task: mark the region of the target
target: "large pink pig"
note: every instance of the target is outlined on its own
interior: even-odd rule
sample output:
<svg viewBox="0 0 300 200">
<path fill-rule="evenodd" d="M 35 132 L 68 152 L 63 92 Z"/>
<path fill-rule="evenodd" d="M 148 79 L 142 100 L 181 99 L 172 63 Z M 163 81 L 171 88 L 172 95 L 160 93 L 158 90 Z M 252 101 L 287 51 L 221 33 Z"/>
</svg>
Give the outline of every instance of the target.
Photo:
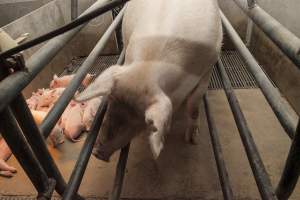
<svg viewBox="0 0 300 200">
<path fill-rule="evenodd" d="M 107 160 L 113 152 L 124 146 L 141 130 L 149 130 L 149 143 L 155 159 L 158 157 L 164 146 L 164 140 L 171 124 L 172 115 L 178 110 L 181 105 L 185 104 L 188 118 L 188 125 L 185 138 L 190 142 L 194 142 L 198 127 L 197 121 L 199 116 L 198 111 L 199 103 L 207 89 L 213 66 L 217 61 L 221 49 L 222 37 L 222 29 L 217 0 L 132 0 L 127 5 L 123 22 L 123 31 L 124 47 L 126 51 L 124 66 L 114 65 L 105 71 L 84 91 L 76 97 L 77 101 L 85 101 L 96 97 L 105 95 L 109 96 L 109 105 L 97 144 L 94 149 L 94 153 L 98 158 Z"/>
</svg>

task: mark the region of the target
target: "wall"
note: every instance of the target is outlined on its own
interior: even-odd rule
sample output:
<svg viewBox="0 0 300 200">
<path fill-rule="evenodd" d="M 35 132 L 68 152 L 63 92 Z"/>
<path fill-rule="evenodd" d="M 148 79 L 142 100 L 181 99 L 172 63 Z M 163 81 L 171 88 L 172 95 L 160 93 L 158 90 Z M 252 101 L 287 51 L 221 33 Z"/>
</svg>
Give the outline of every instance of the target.
<svg viewBox="0 0 300 200">
<path fill-rule="evenodd" d="M 84 56 L 88 55 L 90 51 L 103 34 L 106 29 L 112 21 L 112 16 L 109 12 L 104 15 L 99 17 L 92 21 L 75 37 L 71 41 L 52 61 L 32 82 L 24 91 L 25 96 L 28 96 L 38 88 L 47 87 L 54 73 L 62 72 L 65 66 L 70 63 L 71 59 L 78 56 Z M 70 22 L 70 0 L 54 0 L 25 16 L 18 19 L 2 28 L 14 38 L 18 37 L 20 34 L 28 32 L 30 35 L 30 39 L 46 33 L 67 23 Z M 104 49 L 103 54 L 116 54 L 117 52 L 116 44 L 114 36 L 112 36 L 106 48 Z M 23 52 L 26 60 L 44 44 L 42 44 L 25 51 Z M 80 4 L 83 8 L 82 9 L 89 7 L 94 1 L 87 1 L 81 0 Z M 99 0 L 102 1 L 106 0 Z"/>
<path fill-rule="evenodd" d="M 53 0 L 0 0 L 0 27 L 1 27 L 25 15 L 51 1 Z"/>
</svg>

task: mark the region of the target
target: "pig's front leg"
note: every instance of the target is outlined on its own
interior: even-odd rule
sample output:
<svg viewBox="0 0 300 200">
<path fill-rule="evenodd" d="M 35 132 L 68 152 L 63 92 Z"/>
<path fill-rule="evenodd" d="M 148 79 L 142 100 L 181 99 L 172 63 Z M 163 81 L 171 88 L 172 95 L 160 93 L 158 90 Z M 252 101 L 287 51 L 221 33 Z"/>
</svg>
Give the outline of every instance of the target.
<svg viewBox="0 0 300 200">
<path fill-rule="evenodd" d="M 188 120 L 187 128 L 185 134 L 185 141 L 193 144 L 197 144 L 197 136 L 199 133 L 199 109 L 202 99 L 203 95 L 206 93 L 208 86 L 210 78 L 211 73 L 210 72 L 205 74 L 205 76 L 201 78 L 201 79 L 197 85 L 188 97 L 187 100 L 186 108 L 186 112 Z"/>
</svg>

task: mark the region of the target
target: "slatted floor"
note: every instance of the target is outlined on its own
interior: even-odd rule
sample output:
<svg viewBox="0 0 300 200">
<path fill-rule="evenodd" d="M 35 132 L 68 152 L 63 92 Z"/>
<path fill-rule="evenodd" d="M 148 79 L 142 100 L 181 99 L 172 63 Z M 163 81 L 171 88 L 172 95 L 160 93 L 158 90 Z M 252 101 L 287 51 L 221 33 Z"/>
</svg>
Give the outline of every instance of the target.
<svg viewBox="0 0 300 200">
<path fill-rule="evenodd" d="M 249 72 L 246 67 L 244 62 L 236 51 L 222 51 L 221 61 L 222 60 L 229 77 L 232 85 L 234 89 L 244 89 L 259 88 L 253 76 Z M 90 73 L 98 75 L 104 70 L 117 62 L 118 56 L 116 55 L 112 55 L 110 56 L 102 56 L 97 60 L 95 64 L 90 71 Z M 223 88 L 222 81 L 221 83 L 221 78 L 216 67 L 214 67 L 209 87 L 210 90 L 218 90 Z M 66 69 L 61 75 L 63 75 L 75 72 L 85 60 L 85 56 L 80 58 L 73 59 Z M 272 82 L 274 86 L 276 85 Z"/>
</svg>

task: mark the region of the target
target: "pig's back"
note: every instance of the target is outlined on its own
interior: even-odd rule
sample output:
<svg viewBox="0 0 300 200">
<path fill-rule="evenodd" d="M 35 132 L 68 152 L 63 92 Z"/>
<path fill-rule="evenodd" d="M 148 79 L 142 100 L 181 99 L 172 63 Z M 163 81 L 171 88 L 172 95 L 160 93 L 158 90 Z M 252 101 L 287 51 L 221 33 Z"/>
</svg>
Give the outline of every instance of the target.
<svg viewBox="0 0 300 200">
<path fill-rule="evenodd" d="M 219 17 L 218 8 L 217 4 L 215 0 L 167 0 L 133 0 L 128 3 L 126 12 L 124 17 L 123 28 L 123 34 L 125 45 L 128 49 L 128 59 L 133 60 L 141 59 L 142 60 L 164 60 L 183 65 L 193 64 L 190 61 L 196 62 L 195 57 L 202 49 L 207 49 L 201 57 L 210 57 L 205 53 L 210 53 L 209 48 L 213 48 L 211 52 L 218 52 L 221 44 L 221 25 Z M 201 60 L 198 56 L 197 62 Z M 177 60 L 183 58 L 186 60 Z"/>
</svg>

